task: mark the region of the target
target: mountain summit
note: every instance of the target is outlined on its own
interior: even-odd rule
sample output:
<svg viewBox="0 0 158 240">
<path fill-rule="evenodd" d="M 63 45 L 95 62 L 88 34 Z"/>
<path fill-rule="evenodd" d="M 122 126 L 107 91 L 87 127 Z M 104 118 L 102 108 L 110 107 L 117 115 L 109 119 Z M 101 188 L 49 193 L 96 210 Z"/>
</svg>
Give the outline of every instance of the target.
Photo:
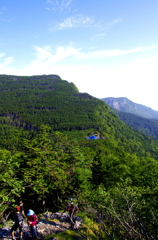
<svg viewBox="0 0 158 240">
<path fill-rule="evenodd" d="M 119 111 L 131 113 L 145 118 L 154 119 L 158 119 L 158 111 L 153 110 L 150 108 L 143 105 L 139 104 L 133 102 L 127 98 L 123 97 L 117 98 L 109 97 L 111 98 L 102 98 L 102 100 L 106 102 L 109 106 Z"/>
</svg>

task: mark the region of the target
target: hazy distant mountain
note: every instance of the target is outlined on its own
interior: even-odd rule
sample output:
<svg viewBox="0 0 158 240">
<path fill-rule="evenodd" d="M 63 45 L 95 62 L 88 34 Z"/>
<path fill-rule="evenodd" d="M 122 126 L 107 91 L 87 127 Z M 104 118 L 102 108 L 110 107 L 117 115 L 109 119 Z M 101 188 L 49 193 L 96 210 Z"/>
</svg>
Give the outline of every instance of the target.
<svg viewBox="0 0 158 240">
<path fill-rule="evenodd" d="M 115 109 L 120 111 L 125 112 L 131 113 L 145 118 L 152 119 L 158 119 L 158 111 L 153 110 L 150 108 L 140 104 L 135 103 L 128 99 L 123 97 L 117 98 L 109 97 L 111 98 L 102 98 L 102 100 L 106 102 L 109 106 Z"/>
<path fill-rule="evenodd" d="M 121 97 L 123 98 L 105 98 L 101 100 L 104 100 L 118 116 L 120 120 L 121 120 L 131 127 L 152 137 L 156 139 L 158 139 L 158 112 L 153 110 L 150 108 L 140 104 L 137 104 L 133 102 L 126 98 Z"/>
</svg>

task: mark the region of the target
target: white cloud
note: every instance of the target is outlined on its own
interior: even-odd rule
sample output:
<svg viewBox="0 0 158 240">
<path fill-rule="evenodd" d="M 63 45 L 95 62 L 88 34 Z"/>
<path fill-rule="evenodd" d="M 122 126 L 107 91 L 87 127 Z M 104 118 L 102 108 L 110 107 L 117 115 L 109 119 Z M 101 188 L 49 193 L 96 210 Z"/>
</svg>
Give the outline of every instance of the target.
<svg viewBox="0 0 158 240">
<path fill-rule="evenodd" d="M 52 57 L 52 55 L 50 51 L 50 49 L 51 48 L 47 47 L 42 48 L 37 46 L 35 47 L 34 48 L 34 49 L 36 52 L 37 59 L 34 61 L 32 62 L 35 63 L 43 61 L 48 58 Z"/>
<path fill-rule="evenodd" d="M 4 60 L 2 64 L 0 64 L 0 68 L 2 68 L 8 65 L 14 61 L 14 58 L 13 57 L 9 57 L 5 59 Z M 0 55 L 0 57 L 1 57 L 1 56 Z"/>
<path fill-rule="evenodd" d="M 46 7 L 46 10 L 51 10 L 58 11 L 64 13 L 71 12 L 71 7 L 70 7 L 73 0 L 58 0 L 54 1 L 50 0 L 47 0 L 46 3 L 46 4 L 50 6 L 51 7 Z"/>
<path fill-rule="evenodd" d="M 112 20 L 111 21 L 107 23 L 106 27 L 106 31 L 107 30 L 114 25 L 120 22 L 122 22 L 122 19 L 120 18 Z"/>
<path fill-rule="evenodd" d="M 138 52 L 144 49 L 143 47 L 139 47 L 139 48 L 127 50 L 122 50 L 116 49 L 110 50 L 106 50 L 91 52 L 87 54 L 84 53 L 79 56 L 84 59 L 105 58 L 124 55 L 130 54 L 136 52 Z"/>
<path fill-rule="evenodd" d="M 62 9 L 65 8 L 69 7 L 72 1 L 73 0 L 62 0 L 61 3 L 61 7 Z"/>
<path fill-rule="evenodd" d="M 52 4 L 53 1 L 51 0 L 47 0 L 46 3 L 48 4 Z"/>
<path fill-rule="evenodd" d="M 51 49 L 47 46 L 46 48 L 36 47 L 34 48 L 36 52 L 36 56 L 37 56 L 36 60 L 34 61 L 29 65 L 27 66 L 30 68 L 33 66 L 37 68 L 39 68 L 39 66 L 49 66 L 53 64 L 55 64 L 60 61 L 68 57 L 73 56 L 77 56 L 79 53 L 80 49 L 76 49 L 70 46 L 66 47 L 58 46 L 54 55 L 51 53 Z M 48 50 L 49 48 L 49 52 Z"/>
<path fill-rule="evenodd" d="M 51 48 L 48 46 L 44 47 L 44 48 L 36 46 L 34 49 L 36 53 L 36 59 L 28 66 L 37 65 L 46 65 L 55 64 L 69 57 L 73 57 L 74 60 L 84 60 L 101 59 L 105 58 L 118 56 L 125 55 L 137 52 L 144 51 L 144 49 L 143 47 L 135 48 L 137 49 L 123 50 L 116 49 L 112 50 L 108 50 L 96 51 L 86 53 L 80 48 L 75 48 L 71 46 L 64 47 L 60 46 L 57 47 L 56 50 L 55 54 L 53 54 Z"/>
<path fill-rule="evenodd" d="M 2 20 L 4 22 L 8 22 L 9 23 L 13 21 L 15 19 L 12 17 L 8 16 L 8 14 L 6 10 L 7 10 L 6 7 L 2 7 L 0 14 L 0 20 Z"/>
<path fill-rule="evenodd" d="M 117 19 L 112 20 L 106 23 L 104 22 L 106 21 L 100 20 L 102 21 L 95 22 L 94 27 L 97 31 L 103 33 L 101 34 L 106 34 L 107 30 L 108 30 L 113 26 L 118 23 L 122 22 L 123 20 L 121 18 L 117 18 Z"/>
<path fill-rule="evenodd" d="M 96 34 L 90 38 L 92 39 L 92 40 L 96 42 L 101 39 L 105 37 L 107 34 L 105 32 L 101 32 L 101 33 Z"/>
<path fill-rule="evenodd" d="M 134 62 L 129 65 L 124 65 L 121 67 L 113 67 L 109 68 L 105 67 L 97 67 L 89 65 L 80 65 L 76 66 L 70 65 L 53 65 L 51 69 L 47 66 L 40 68 L 41 74 L 50 74 L 54 73 L 59 75 L 61 78 L 70 82 L 74 82 L 78 88 L 80 92 L 86 92 L 94 96 L 99 98 L 108 97 L 126 97 L 133 101 L 137 103 L 143 104 L 158 110 L 157 101 L 157 90 L 156 85 L 158 77 L 157 68 L 158 56 L 153 58 L 157 59 L 156 63 L 152 58 L 152 63 L 148 64 L 151 60 L 145 59 L 146 63 L 144 66 L 144 61 L 139 60 L 139 65 L 138 61 Z M 32 71 L 36 71 L 33 68 Z"/>
<path fill-rule="evenodd" d="M 80 48 L 75 48 L 71 46 L 65 46 L 67 47 L 59 46 L 56 48 L 55 52 L 53 52 L 50 46 L 41 47 L 35 46 L 37 47 L 34 47 L 36 59 L 31 62 L 27 67 L 29 69 L 33 67 L 37 69 L 40 68 L 47 67 L 61 63 L 61 61 L 66 60 L 66 59 L 71 57 L 71 61 L 74 62 L 78 61 L 78 64 L 80 64 L 80 61 L 86 60 L 95 60 L 97 59 L 101 61 L 101 59 L 110 57 L 114 57 L 124 55 L 130 54 L 138 52 L 145 51 L 145 48 L 141 47 L 135 48 L 136 49 L 122 50 L 116 49 L 108 50 L 96 51 L 92 51 L 87 53 L 85 52 Z M 86 64 L 84 61 L 82 64 Z M 146 51 L 148 50 L 150 49 L 146 49 Z"/>
<path fill-rule="evenodd" d="M 35 47 L 36 55 L 36 60 L 26 66 L 22 69 L 8 67 L 8 64 L 12 62 L 14 58 L 6 58 L 4 62 L 0 66 L 0 74 L 25 75 L 57 74 L 63 79 L 76 84 L 80 92 L 86 92 L 98 98 L 109 97 L 126 97 L 135 102 L 145 105 L 154 109 L 158 110 L 157 84 L 158 74 L 157 68 L 158 64 L 158 55 L 154 55 L 150 57 L 144 57 L 135 59 L 129 64 L 123 63 L 118 67 L 111 65 L 109 67 L 90 65 L 88 60 L 83 63 L 79 61 L 77 65 L 73 65 L 73 59 L 81 56 L 85 54 L 79 49 L 74 48 L 70 46 L 66 47 L 58 46 L 54 54 L 50 47 L 46 46 L 45 48 Z M 111 53 L 102 52 L 91 52 L 88 57 L 104 56 L 104 57 L 130 53 L 134 52 L 134 50 L 118 50 L 120 51 L 111 50 Z M 61 62 L 69 57 L 73 58 L 71 62 L 64 64 Z M 135 51 L 145 51 L 145 48 L 136 48 Z M 0 54 L 1 58 L 5 54 Z"/>
<path fill-rule="evenodd" d="M 94 21 L 93 18 L 86 16 L 85 16 L 81 14 L 77 14 L 77 15 L 69 17 L 65 19 L 61 22 L 57 22 L 52 24 L 50 28 L 50 31 L 62 30 L 66 29 L 70 28 L 68 29 L 77 28 L 86 28 L 90 26 L 91 26 Z"/>
<path fill-rule="evenodd" d="M 2 63 L 0 63 L 0 68 L 2 68 L 8 65 L 14 61 L 14 58 L 12 57 L 8 57 L 4 59 L 2 59 Z M 0 53 L 0 58 L 1 58 L 5 56 L 5 53 Z"/>
<path fill-rule="evenodd" d="M 158 74 L 157 70 L 158 60 L 158 55 L 151 58 L 139 59 L 129 64 L 124 64 L 120 67 L 105 67 L 97 67 L 89 65 L 67 66 L 58 66 L 54 68 L 59 74 L 61 78 L 75 83 L 78 88 L 80 92 L 86 92 L 94 96 L 99 98 L 110 97 L 126 97 L 135 102 L 145 105 L 154 109 L 158 111 L 158 107 L 157 102 L 158 102 L 157 91 L 157 84 Z"/>
<path fill-rule="evenodd" d="M 48 7 L 44 8 L 49 11 L 53 10 L 52 9 Z"/>
<path fill-rule="evenodd" d="M 4 56 L 5 54 L 4 53 L 0 53 L 0 58 Z"/>
</svg>

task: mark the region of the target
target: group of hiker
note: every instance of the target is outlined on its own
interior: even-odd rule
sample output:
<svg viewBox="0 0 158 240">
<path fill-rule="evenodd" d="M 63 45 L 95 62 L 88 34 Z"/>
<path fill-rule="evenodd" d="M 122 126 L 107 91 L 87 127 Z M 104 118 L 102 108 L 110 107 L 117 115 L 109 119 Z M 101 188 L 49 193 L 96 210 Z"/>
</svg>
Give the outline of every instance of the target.
<svg viewBox="0 0 158 240">
<path fill-rule="evenodd" d="M 15 208 L 15 212 L 13 216 L 14 225 L 12 226 L 11 231 L 12 240 L 15 240 L 15 232 L 18 228 L 19 230 L 19 238 L 22 239 L 23 232 L 22 232 L 24 220 L 23 214 L 20 211 L 20 206 L 19 206 Z M 32 237 L 33 240 L 37 239 L 37 230 L 36 226 L 38 219 L 37 221 L 37 217 L 33 210 L 29 209 L 27 215 L 26 213 L 27 217 L 27 223 L 30 228 L 30 230 Z"/>
<path fill-rule="evenodd" d="M 24 217 L 20 210 L 20 206 L 17 206 L 15 209 L 15 214 L 14 212 L 13 219 L 14 223 L 11 229 L 11 232 L 12 240 L 15 240 L 15 231 L 19 230 L 19 236 L 20 240 L 22 240 L 23 234 L 23 233 Z M 38 219 L 35 213 L 32 209 L 29 209 L 26 215 L 27 217 L 27 223 L 30 229 L 31 234 L 31 238 L 34 240 L 38 239 L 37 238 L 37 229 L 36 224 L 38 223 Z M 67 207 L 67 210 L 69 214 L 69 218 L 71 227 L 73 230 L 76 223 L 76 217 L 75 217 L 78 212 L 78 206 L 73 203 L 75 202 L 71 202 Z"/>
</svg>

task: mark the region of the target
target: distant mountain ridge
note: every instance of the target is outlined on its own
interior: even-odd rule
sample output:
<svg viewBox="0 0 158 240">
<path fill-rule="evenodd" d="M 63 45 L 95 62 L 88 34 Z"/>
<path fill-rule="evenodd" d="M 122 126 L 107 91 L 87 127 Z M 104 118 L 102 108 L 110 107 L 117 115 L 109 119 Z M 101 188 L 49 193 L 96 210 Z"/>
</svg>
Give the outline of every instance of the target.
<svg viewBox="0 0 158 240">
<path fill-rule="evenodd" d="M 126 98 L 121 97 L 123 98 L 107 98 L 101 99 L 106 102 L 114 112 L 118 115 L 119 119 L 134 129 L 154 138 L 154 139 L 158 139 L 158 112 L 153 110 L 152 109 L 140 104 L 137 104 L 133 102 Z"/>
<path fill-rule="evenodd" d="M 150 119 L 158 119 L 158 111 L 156 111 L 152 109 L 141 104 L 138 104 L 133 102 L 127 98 L 123 97 L 117 98 L 111 97 L 109 98 L 102 98 L 102 100 L 106 102 L 109 106 L 119 111 L 130 113 L 137 115 L 141 117 L 142 117 Z"/>
</svg>

